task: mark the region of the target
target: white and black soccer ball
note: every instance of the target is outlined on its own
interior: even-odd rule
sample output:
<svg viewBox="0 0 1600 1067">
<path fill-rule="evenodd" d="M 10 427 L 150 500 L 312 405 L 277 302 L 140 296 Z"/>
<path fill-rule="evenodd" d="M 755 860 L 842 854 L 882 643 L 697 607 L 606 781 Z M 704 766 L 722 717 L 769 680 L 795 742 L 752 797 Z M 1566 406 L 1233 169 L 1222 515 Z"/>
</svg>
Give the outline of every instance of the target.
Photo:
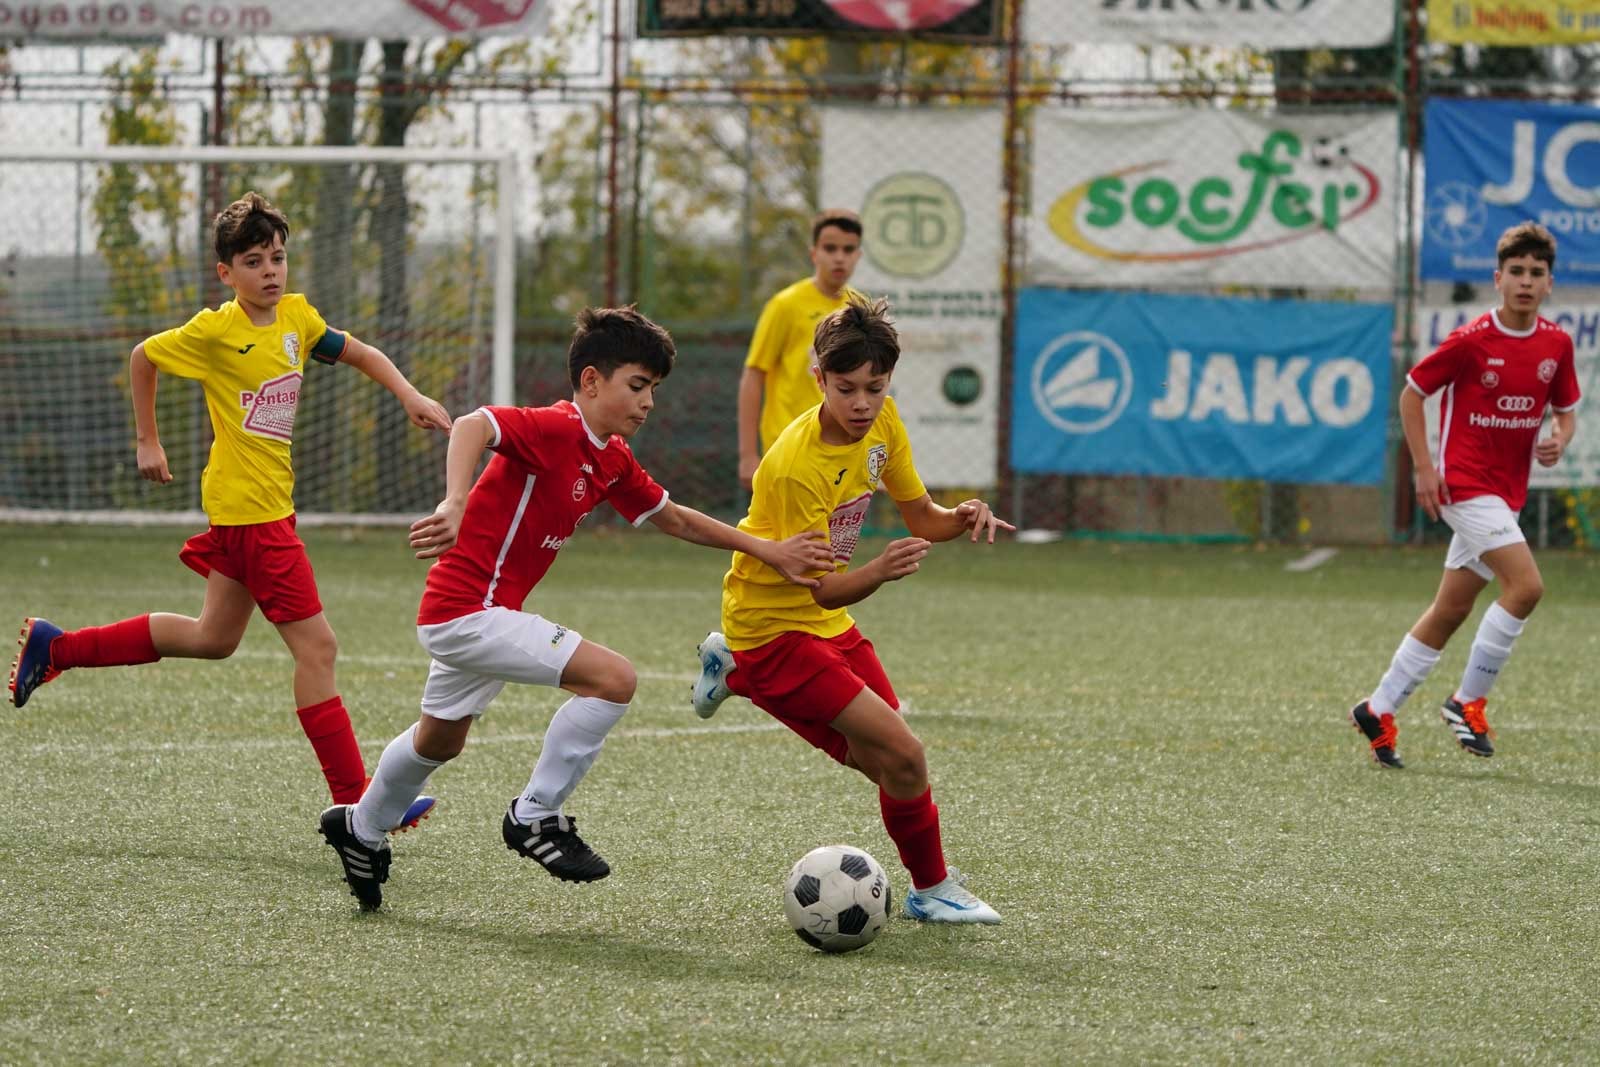
<svg viewBox="0 0 1600 1067">
<path fill-rule="evenodd" d="M 798 936 L 808 944 L 825 952 L 846 952 L 863 947 L 876 937 L 888 919 L 890 888 L 884 869 L 865 851 L 846 845 L 829 845 L 812 850 L 796 863 L 789 874 L 784 895 L 785 914 Z"/>
</svg>

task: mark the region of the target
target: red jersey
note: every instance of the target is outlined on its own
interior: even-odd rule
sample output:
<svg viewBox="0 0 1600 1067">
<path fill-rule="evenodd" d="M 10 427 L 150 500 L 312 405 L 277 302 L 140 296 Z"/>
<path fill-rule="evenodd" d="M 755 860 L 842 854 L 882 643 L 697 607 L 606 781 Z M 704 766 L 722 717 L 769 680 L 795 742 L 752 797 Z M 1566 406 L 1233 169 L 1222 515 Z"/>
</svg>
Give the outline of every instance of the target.
<svg viewBox="0 0 1600 1067">
<path fill-rule="evenodd" d="M 1493 310 L 1459 328 L 1408 373 L 1408 385 L 1425 397 L 1442 388 L 1439 468 L 1452 503 L 1487 495 L 1499 496 L 1514 511 L 1525 504 L 1534 446 L 1548 405 L 1561 413 L 1575 408 L 1580 401 L 1572 337 L 1551 321 L 1539 317 L 1529 331 L 1512 331 L 1502 325 Z"/>
<path fill-rule="evenodd" d="M 495 432 L 489 448 L 495 453 L 469 493 L 456 543 L 429 569 L 417 624 L 437 624 L 496 606 L 520 610 L 526 597 L 554 562 L 557 553 L 595 506 L 605 500 L 636 527 L 667 504 L 668 494 L 639 465 L 624 440 L 616 435 L 604 441 L 592 433 L 574 403 L 565 400 L 549 407 L 484 407 L 477 410 L 488 418 Z"/>
</svg>

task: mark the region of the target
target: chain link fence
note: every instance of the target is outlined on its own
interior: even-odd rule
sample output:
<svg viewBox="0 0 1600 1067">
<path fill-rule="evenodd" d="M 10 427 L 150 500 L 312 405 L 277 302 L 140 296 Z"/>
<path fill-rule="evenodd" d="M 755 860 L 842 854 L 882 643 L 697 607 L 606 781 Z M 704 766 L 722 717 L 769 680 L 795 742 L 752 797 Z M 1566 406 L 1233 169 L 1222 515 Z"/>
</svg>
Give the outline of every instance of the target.
<svg viewBox="0 0 1600 1067">
<path fill-rule="evenodd" d="M 868 231 L 854 286 L 892 299 L 908 345 L 895 385 L 925 479 L 945 499 L 982 492 L 1025 526 L 1105 538 L 1370 542 L 1438 536 L 1415 512 L 1393 405 L 1405 368 L 1427 350 L 1440 315 L 1492 305 L 1490 282 L 1424 280 L 1417 266 L 1426 223 L 1424 112 L 1430 101 L 1500 95 L 1581 103 L 1595 98 L 1600 49 L 1582 41 L 1534 47 L 1440 41 L 1438 3 L 1353 0 L 1308 43 L 1282 28 L 1240 41 L 1192 12 L 1231 5 L 999 2 L 1001 37 L 987 42 L 791 36 L 640 37 L 635 0 L 568 0 L 548 5 L 408 5 L 510 21 L 517 34 L 453 40 L 395 21 L 392 40 L 343 40 L 292 29 L 303 5 L 278 3 L 265 31 L 256 5 L 147 5 L 199 23 L 152 24 L 143 40 L 85 41 L 89 26 L 48 27 L 54 5 L 1 4 L 0 148 L 126 145 L 402 145 L 417 153 L 402 213 L 379 204 L 376 172 L 355 173 L 345 191 L 367 228 L 354 236 L 319 225 L 331 187 L 285 167 L 209 174 L 163 192 L 158 169 L 80 165 L 46 178 L 15 163 L 0 168 L 0 207 L 13 222 L 0 250 L 0 507 L 163 507 L 154 493 L 105 487 L 129 475 L 127 399 L 117 370 L 142 332 L 176 325 L 221 294 L 205 281 L 204 219 L 247 186 L 262 186 L 308 224 L 301 287 L 349 328 L 382 344 L 375 294 L 387 284 L 375 249 L 386 238 L 403 242 L 418 306 L 448 308 L 447 324 L 402 343 L 425 378 L 457 412 L 487 397 L 474 237 L 516 242 L 515 397 L 536 404 L 566 396 L 565 343 L 573 314 L 585 304 L 633 302 L 674 331 L 680 359 L 634 449 L 678 499 L 726 516 L 739 513 L 735 394 L 754 324 L 769 296 L 811 274 L 809 218 L 821 206 L 860 211 Z M 443 467 L 434 445 L 405 444 L 406 482 L 359 481 L 357 458 L 320 482 L 309 472 L 378 448 L 375 408 L 343 384 L 336 399 L 303 413 L 296 451 L 304 509 L 408 513 L 427 506 Z M 521 167 L 516 233 L 483 235 L 494 191 L 429 178 L 428 152 L 462 147 L 516 153 Z M 1589 544 L 1592 483 L 1573 482 L 1537 493 L 1526 520 L 1543 544 Z M 1162 435 L 1231 423 L 1244 438 L 1174 436 L 1085 462 L 1078 439 L 1111 408 Z M 1153 372 L 1123 352 L 1139 387 L 1114 381 L 1122 321 L 1163 341 Z M 1215 337 L 1234 313 L 1317 348 Z M 1369 317 L 1312 338 L 1303 323 L 1345 307 Z M 1562 286 L 1579 328 L 1600 295 Z M 1303 463 L 1288 435 L 1305 427 L 1328 436 Z M 138 5 L 82 4 L 98 18 L 138 17 Z M 88 424 L 92 449 L 61 448 L 61 439 Z M 334 262 L 341 241 L 355 252 L 334 275 L 309 263 Z M 134 260 L 144 286 L 110 284 Z"/>
</svg>

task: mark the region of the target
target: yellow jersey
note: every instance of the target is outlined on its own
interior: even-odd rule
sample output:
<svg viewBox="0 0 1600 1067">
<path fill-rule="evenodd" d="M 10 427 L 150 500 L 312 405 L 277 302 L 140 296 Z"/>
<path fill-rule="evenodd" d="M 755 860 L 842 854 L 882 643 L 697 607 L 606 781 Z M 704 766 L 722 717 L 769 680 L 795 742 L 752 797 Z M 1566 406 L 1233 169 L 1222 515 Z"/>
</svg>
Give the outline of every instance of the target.
<svg viewBox="0 0 1600 1067">
<path fill-rule="evenodd" d="M 916 500 L 927 492 L 915 468 L 908 436 L 893 399 L 889 398 L 868 433 L 859 442 L 834 446 L 821 441 L 820 404 L 790 423 L 764 456 L 754 476 L 751 506 L 739 529 L 757 537 L 777 541 L 807 531 L 828 531 L 837 573 L 849 569 L 872 497 L 881 484 L 896 502 Z M 789 583 L 776 570 L 746 554 L 736 552 L 723 584 L 722 627 L 730 648 L 741 651 L 759 647 L 786 632 L 801 631 L 827 639 L 848 631 L 855 623 L 845 608 L 826 609 L 815 602 L 810 589 Z"/>
<path fill-rule="evenodd" d="M 346 336 L 330 329 L 302 294 L 284 294 L 277 307 L 273 324 L 257 328 L 234 300 L 199 312 L 184 325 L 152 336 L 143 343 L 146 356 L 160 372 L 201 382 L 215 438 L 202 477 L 202 504 L 212 525 L 245 525 L 276 521 L 294 513 L 290 447 L 306 357 L 333 364 L 343 354 Z"/>
<path fill-rule="evenodd" d="M 822 396 L 810 369 L 814 333 L 819 319 L 844 306 L 855 292 L 847 287 L 834 299 L 821 294 L 810 277 L 784 288 L 767 302 L 757 323 L 745 364 L 766 374 L 758 437 L 763 453 L 770 449 L 784 430 L 797 416 L 820 403 Z"/>
</svg>

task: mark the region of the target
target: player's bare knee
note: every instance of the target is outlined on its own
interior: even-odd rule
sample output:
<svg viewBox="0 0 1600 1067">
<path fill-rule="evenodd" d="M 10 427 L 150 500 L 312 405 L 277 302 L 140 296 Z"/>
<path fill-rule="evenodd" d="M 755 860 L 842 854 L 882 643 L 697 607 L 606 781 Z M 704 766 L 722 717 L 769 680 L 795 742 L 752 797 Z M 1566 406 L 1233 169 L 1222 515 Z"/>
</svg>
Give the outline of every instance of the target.
<svg viewBox="0 0 1600 1067">
<path fill-rule="evenodd" d="M 1544 593 L 1542 578 L 1535 575 L 1533 578 L 1520 582 L 1506 590 L 1502 598 L 1503 606 L 1510 614 L 1520 619 L 1526 619 L 1538 605 Z"/>
<path fill-rule="evenodd" d="M 637 674 L 632 664 L 625 657 L 617 656 L 615 663 L 609 666 L 599 682 L 597 695 L 601 699 L 620 704 L 630 703 L 635 695 L 637 684 Z"/>
<path fill-rule="evenodd" d="M 193 651 L 195 658 L 218 660 L 227 659 L 236 651 L 241 639 L 242 635 L 227 633 L 210 633 L 200 635 L 199 641 Z"/>
<path fill-rule="evenodd" d="M 879 783 L 894 792 L 896 788 L 902 791 L 915 789 L 925 784 L 927 779 L 927 767 L 924 749 L 920 742 L 913 738 L 907 743 L 898 745 L 884 753 L 879 761 L 880 772 Z"/>
</svg>

